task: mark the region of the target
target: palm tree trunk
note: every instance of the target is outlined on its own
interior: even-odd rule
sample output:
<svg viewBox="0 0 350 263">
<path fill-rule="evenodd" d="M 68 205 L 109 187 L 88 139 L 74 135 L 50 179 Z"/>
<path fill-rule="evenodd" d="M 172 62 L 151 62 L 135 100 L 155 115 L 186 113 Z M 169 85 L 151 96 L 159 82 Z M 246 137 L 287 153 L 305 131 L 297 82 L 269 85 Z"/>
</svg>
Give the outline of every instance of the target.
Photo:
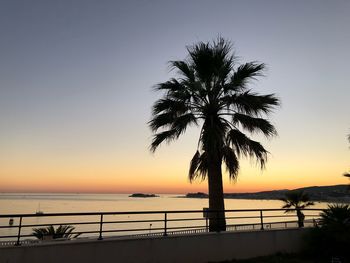
<svg viewBox="0 0 350 263">
<path fill-rule="evenodd" d="M 304 219 L 305 217 L 303 213 L 299 210 L 297 210 L 298 224 L 299 228 L 305 227 L 304 226 Z"/>
<path fill-rule="evenodd" d="M 226 229 L 225 213 L 223 190 L 222 174 L 221 167 L 221 162 L 216 162 L 209 163 L 208 172 L 208 177 L 209 199 L 209 211 L 214 211 L 209 213 L 209 232 L 216 232 L 225 231 Z"/>
</svg>

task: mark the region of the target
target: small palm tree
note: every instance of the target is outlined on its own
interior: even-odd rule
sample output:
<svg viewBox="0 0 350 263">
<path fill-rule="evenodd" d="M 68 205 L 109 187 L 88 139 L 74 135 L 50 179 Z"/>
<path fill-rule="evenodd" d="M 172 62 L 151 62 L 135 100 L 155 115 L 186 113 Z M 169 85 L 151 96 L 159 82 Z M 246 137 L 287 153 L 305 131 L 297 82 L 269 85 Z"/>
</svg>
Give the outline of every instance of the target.
<svg viewBox="0 0 350 263">
<path fill-rule="evenodd" d="M 31 234 L 41 240 L 45 239 L 47 237 L 54 239 L 61 238 L 67 238 L 67 239 L 79 237 L 80 233 L 76 234 L 72 234 L 72 233 L 75 229 L 76 228 L 70 225 L 60 225 L 56 230 L 53 225 L 50 225 L 50 226 L 42 228 L 33 228 L 33 233 Z"/>
<path fill-rule="evenodd" d="M 285 209 L 285 213 L 290 213 L 296 211 L 298 219 L 298 226 L 300 227 L 304 227 L 304 220 L 305 216 L 302 211 L 302 209 L 315 204 L 311 202 L 308 194 L 303 192 L 304 191 L 290 191 L 285 194 L 285 198 L 280 199 L 285 203 L 282 208 Z"/>
<path fill-rule="evenodd" d="M 268 151 L 258 142 L 251 139 L 244 132 L 251 134 L 260 133 L 267 137 L 271 137 L 277 135 L 276 128 L 265 118 L 273 109 L 280 104 L 279 99 L 273 94 L 261 95 L 250 90 L 248 84 L 263 74 L 265 67 L 263 63 L 251 62 L 237 66 L 236 58 L 233 54 L 231 43 L 221 38 L 211 43 L 201 42 L 187 48 L 189 55 L 187 59 L 179 61 L 171 61 L 170 65 L 177 70 L 179 77 L 157 85 L 156 89 L 164 92 L 163 98 L 158 100 L 153 107 L 152 118 L 149 125 L 154 135 L 150 148 L 153 152 L 164 142 L 169 142 L 174 140 L 184 133 L 190 125 L 201 126 L 197 149 L 190 164 L 189 175 L 190 182 L 196 179 L 208 179 L 209 199 L 209 210 L 215 212 L 209 214 L 209 231 L 225 231 L 226 227 L 224 208 L 222 173 L 222 163 L 225 163 L 230 179 L 236 180 L 239 169 L 239 157 L 255 158 L 263 169 L 267 159 Z"/>
<path fill-rule="evenodd" d="M 335 204 L 333 205 L 329 205 L 327 209 L 323 210 L 323 211 L 320 215 L 320 224 L 322 227 L 335 228 L 339 228 L 350 227 L 350 205 L 346 204 Z"/>
<path fill-rule="evenodd" d="M 328 208 L 323 210 L 320 216 L 319 224 L 314 228 L 307 234 L 306 239 L 308 247 L 307 247 L 306 251 L 311 252 L 311 255 L 314 256 L 326 258 L 330 258 L 336 256 L 344 259 L 350 259 L 350 250 L 349 252 L 350 244 L 350 204 L 333 204 L 328 206 Z M 347 260 L 343 261 L 346 262 L 350 262 Z"/>
</svg>

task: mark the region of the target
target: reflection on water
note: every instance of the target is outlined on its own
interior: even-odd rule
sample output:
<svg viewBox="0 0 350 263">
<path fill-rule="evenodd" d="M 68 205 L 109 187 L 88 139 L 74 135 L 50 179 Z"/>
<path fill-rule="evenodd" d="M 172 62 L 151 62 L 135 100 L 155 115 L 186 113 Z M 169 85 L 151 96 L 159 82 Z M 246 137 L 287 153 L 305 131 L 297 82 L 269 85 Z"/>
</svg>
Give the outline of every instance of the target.
<svg viewBox="0 0 350 263">
<path fill-rule="evenodd" d="M 208 207 L 208 199 L 179 198 L 178 195 L 164 195 L 154 198 L 131 198 L 124 194 L 0 194 L 0 214 L 16 214 L 35 213 L 40 205 L 40 209 L 45 213 L 88 212 L 112 212 L 135 211 L 163 211 L 186 210 L 202 210 L 203 207 Z M 150 220 L 160 220 L 160 222 L 136 222 L 134 223 L 104 224 L 103 229 L 106 230 L 142 228 L 150 232 L 154 231 L 158 228 L 163 228 L 164 213 L 156 215 L 109 215 L 104 217 L 104 222 Z M 225 199 L 225 205 L 226 209 L 258 209 L 281 208 L 283 202 L 276 200 L 254 200 L 232 199 Z M 76 222 L 99 222 L 99 216 L 72 216 L 68 217 L 36 217 L 23 219 L 23 224 L 51 224 L 56 223 L 73 224 Z M 229 224 L 259 223 L 259 218 L 238 218 L 241 217 L 259 217 L 259 212 L 238 212 L 226 214 L 227 217 L 234 217 L 226 221 Z M 205 220 L 202 213 L 196 214 L 169 214 L 167 218 L 171 220 L 185 218 L 197 218 L 198 220 L 185 222 L 187 226 L 198 226 L 205 227 Z M 77 231 L 98 231 L 99 225 L 96 224 L 92 225 L 82 225 L 76 226 Z M 11 228 L 0 228 L 0 235 L 16 235 L 19 228 L 13 227 Z M 184 226 L 184 222 L 174 221 L 168 221 L 168 228 Z M 0 219 L 0 226 L 8 225 L 10 218 L 6 218 Z M 313 208 L 325 208 L 327 203 L 317 203 Z M 22 229 L 24 234 L 29 234 L 32 232 L 30 227 Z M 281 221 L 281 218 L 269 218 L 269 222 L 274 222 Z M 278 215 L 277 212 L 265 212 L 265 215 Z M 293 215 L 287 219 L 288 220 L 296 220 Z M 18 225 L 18 219 L 15 219 L 14 226 Z M 117 233 L 109 233 L 112 235 Z"/>
</svg>

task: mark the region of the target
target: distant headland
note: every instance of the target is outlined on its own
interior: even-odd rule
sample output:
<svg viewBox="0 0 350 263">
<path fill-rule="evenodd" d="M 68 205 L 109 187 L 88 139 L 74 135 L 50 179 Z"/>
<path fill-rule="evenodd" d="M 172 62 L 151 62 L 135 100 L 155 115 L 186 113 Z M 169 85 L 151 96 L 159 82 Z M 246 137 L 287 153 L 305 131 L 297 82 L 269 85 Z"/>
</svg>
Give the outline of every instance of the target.
<svg viewBox="0 0 350 263">
<path fill-rule="evenodd" d="M 285 189 L 281 190 L 267 191 L 251 193 L 225 193 L 223 198 L 230 199 L 244 199 L 267 200 L 278 200 L 284 197 L 287 192 L 292 191 L 303 191 L 309 195 L 312 201 L 337 202 L 350 202 L 350 190 L 348 185 L 336 185 L 332 186 L 316 186 L 300 188 L 291 190 Z M 186 194 L 185 198 L 208 198 L 208 194 L 200 192 L 195 193 L 190 193 Z"/>
<path fill-rule="evenodd" d="M 186 194 L 186 198 L 208 198 L 208 194 L 202 192 L 198 192 L 196 193 L 190 193 Z"/>
<path fill-rule="evenodd" d="M 148 198 L 159 197 L 158 195 L 152 194 L 136 193 L 129 195 L 129 197 L 142 198 Z"/>
</svg>

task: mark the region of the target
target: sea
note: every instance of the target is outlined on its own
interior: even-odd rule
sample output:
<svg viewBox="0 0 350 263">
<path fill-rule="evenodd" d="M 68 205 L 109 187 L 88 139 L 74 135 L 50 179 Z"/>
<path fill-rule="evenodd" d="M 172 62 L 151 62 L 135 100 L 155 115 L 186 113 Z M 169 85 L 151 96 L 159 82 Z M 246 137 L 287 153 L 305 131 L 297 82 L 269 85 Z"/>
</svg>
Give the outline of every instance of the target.
<svg viewBox="0 0 350 263">
<path fill-rule="evenodd" d="M 44 214 L 55 213 L 105 212 L 159 211 L 202 210 L 208 206 L 208 199 L 194 198 L 187 198 L 182 194 L 161 194 L 157 197 L 149 198 L 140 198 L 130 197 L 126 194 L 78 194 L 36 193 L 0 193 L 0 215 L 33 214 L 33 217 L 23 217 L 21 235 L 31 235 L 33 228 L 53 224 L 67 224 L 75 226 L 75 231 L 89 231 L 93 233 L 80 235 L 82 236 L 98 236 L 100 215 L 86 216 L 72 216 L 48 217 Z M 164 213 L 157 214 L 117 215 L 105 215 L 103 219 L 104 223 L 103 230 L 111 231 L 103 234 L 107 236 L 130 234 L 153 233 L 164 231 Z M 225 209 L 230 210 L 261 209 L 280 209 L 284 203 L 278 200 L 257 200 L 235 199 L 225 199 Z M 207 223 L 202 213 L 174 214 L 170 213 L 166 215 L 168 231 L 180 229 L 182 226 L 205 227 Z M 255 224 L 260 222 L 260 211 L 238 212 L 226 213 L 226 217 L 233 217 L 226 220 L 228 224 L 238 225 L 250 223 Z M 12 227 L 8 227 L 11 217 L 0 218 L 0 227 L 0 235 L 0 242 L 7 238 L 1 238 L 6 235 L 10 241 L 9 236 L 14 236 L 18 234 L 19 217 L 12 217 L 14 222 Z M 295 214 L 287 214 L 280 212 L 264 212 L 264 222 L 276 222 L 288 220 L 296 220 Z M 323 209 L 327 207 L 328 203 L 322 202 L 316 202 L 312 208 Z M 74 225 L 82 222 L 95 222 L 95 224 Z M 38 212 L 43 212 L 41 216 L 34 216 Z M 311 211 L 305 214 L 313 215 L 316 213 Z M 180 220 L 190 218 L 195 220 L 184 221 Z"/>
</svg>

